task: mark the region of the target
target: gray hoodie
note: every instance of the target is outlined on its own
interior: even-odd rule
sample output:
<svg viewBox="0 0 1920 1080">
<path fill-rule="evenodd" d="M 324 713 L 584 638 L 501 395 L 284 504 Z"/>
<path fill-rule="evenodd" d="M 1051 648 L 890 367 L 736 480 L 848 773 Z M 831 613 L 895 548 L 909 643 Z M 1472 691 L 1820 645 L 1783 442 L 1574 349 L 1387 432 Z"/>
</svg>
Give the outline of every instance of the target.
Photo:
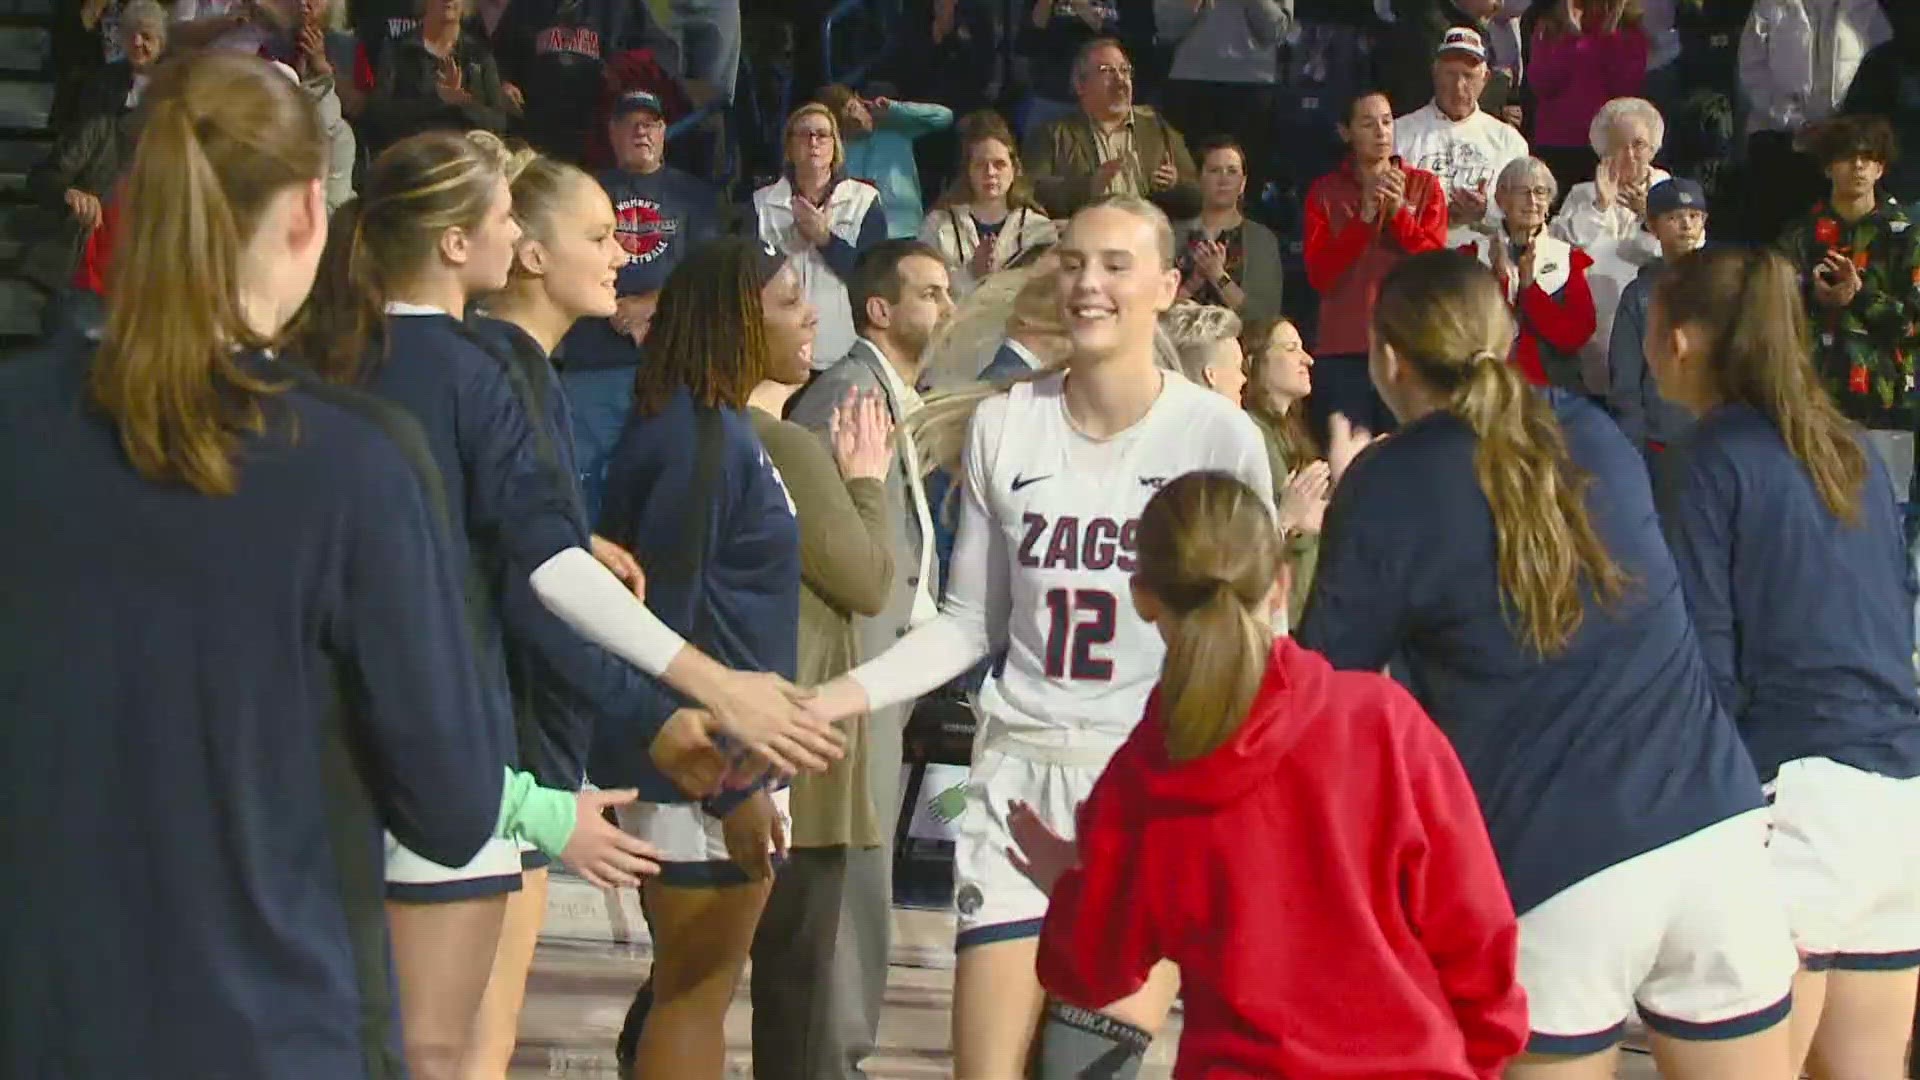
<svg viewBox="0 0 1920 1080">
<path fill-rule="evenodd" d="M 1277 50 L 1293 25 L 1293 0 L 1212 0 L 1197 11 L 1193 0 L 1154 0 L 1155 27 L 1161 42 L 1178 41 L 1169 78 L 1180 81 L 1273 85 L 1277 77 Z"/>
</svg>

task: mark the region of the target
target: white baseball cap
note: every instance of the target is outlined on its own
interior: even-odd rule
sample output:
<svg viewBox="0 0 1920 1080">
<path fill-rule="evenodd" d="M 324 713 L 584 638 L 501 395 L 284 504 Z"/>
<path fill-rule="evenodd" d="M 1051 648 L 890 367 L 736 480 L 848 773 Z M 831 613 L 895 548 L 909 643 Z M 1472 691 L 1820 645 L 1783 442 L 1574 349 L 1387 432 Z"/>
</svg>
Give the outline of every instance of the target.
<svg viewBox="0 0 1920 1080">
<path fill-rule="evenodd" d="M 1487 52 L 1480 33 L 1471 27 L 1457 26 L 1447 29 L 1436 51 L 1436 57 L 1452 53 L 1462 53 L 1467 54 L 1482 62 L 1487 60 Z"/>
</svg>

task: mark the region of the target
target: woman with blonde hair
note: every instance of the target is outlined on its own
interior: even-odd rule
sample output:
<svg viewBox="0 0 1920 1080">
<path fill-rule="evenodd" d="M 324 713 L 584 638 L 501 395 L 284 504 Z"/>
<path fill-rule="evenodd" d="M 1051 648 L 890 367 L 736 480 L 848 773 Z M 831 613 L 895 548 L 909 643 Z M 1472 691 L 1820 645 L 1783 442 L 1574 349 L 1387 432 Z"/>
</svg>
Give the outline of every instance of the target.
<svg viewBox="0 0 1920 1080">
<path fill-rule="evenodd" d="M 1239 404 L 1246 383 L 1245 357 L 1238 339 L 1242 326 L 1239 316 L 1228 308 L 1182 301 L 1176 304 L 1163 319 L 1163 327 L 1174 347 L 1181 373 L 1189 380 Z"/>
<path fill-rule="evenodd" d="M 1049 253 L 1030 266 L 1000 271 L 956 304 L 955 312 L 927 346 L 922 382 L 935 393 L 971 387 L 982 380 L 1008 379 L 1056 365 L 1065 353 L 1066 336 L 1057 296 L 1057 264 Z"/>
<path fill-rule="evenodd" d="M 1054 830 L 1070 835 L 1075 807 L 1138 719 L 1165 646 L 1123 600 L 1135 562 L 1139 513 L 1156 489 L 1188 471 L 1226 469 L 1265 498 L 1272 485 L 1258 433 L 1236 406 L 1157 366 L 1156 325 L 1178 290 L 1171 225 L 1160 211 L 1137 197 L 1097 202 L 1073 215 L 1058 246 L 1057 293 L 1070 347 L 1063 370 L 953 393 L 921 410 L 924 458 L 962 477 L 960 528 L 943 610 L 882 655 L 820 688 L 809 706 L 823 719 L 840 720 L 924 695 L 1004 646 L 1008 654 L 978 697 L 982 721 L 956 853 L 959 926 L 953 1021 L 956 1075 L 968 1077 L 1024 1076 L 1046 1003 L 1033 966 L 1046 897 L 1009 861 L 1008 807 L 1015 799 L 1031 803 Z M 1163 967 L 1142 988 L 1097 1016 L 1072 1007 L 1048 1016 L 1040 1053 L 1063 1075 L 1077 1075 L 1098 1060 L 1126 1061 L 1141 1056 L 1172 1000 L 1175 973 Z"/>
<path fill-rule="evenodd" d="M 826 105 L 811 101 L 792 112 L 784 128 L 784 168 L 782 178 L 755 191 L 752 197 L 759 240 L 788 256 L 820 321 L 809 359 L 813 370 L 823 370 L 841 359 L 856 340 L 847 285 L 860 252 L 887 239 L 887 223 L 877 187 L 844 173 L 845 153 L 838 120 Z"/>
<path fill-rule="evenodd" d="M 1675 263 L 1656 291 L 1649 321 L 1648 358 L 1663 394 L 1700 418 L 1676 455 L 1662 511 L 1692 617 L 1719 699 L 1732 715 L 1773 798 L 1770 855 L 1801 957 L 1792 1024 L 1794 1064 L 1824 1078 L 1900 1075 L 1920 972 L 1920 833 L 1906 824 L 1920 819 L 1920 699 L 1913 680 L 1914 594 L 1897 493 L 1877 450 L 1822 389 L 1802 327 L 1796 268 L 1776 253 L 1723 249 L 1692 253 Z"/>
<path fill-rule="evenodd" d="M 521 150 L 511 160 L 513 215 L 521 230 L 505 288 L 487 298 L 486 313 L 469 324 L 481 342 L 499 359 L 528 422 L 533 457 L 564 485 L 577 530 L 584 533 L 567 402 L 549 356 L 579 317 L 605 317 L 614 307 L 613 276 L 628 260 L 616 237 L 613 205 L 598 182 L 571 165 Z M 582 790 L 593 728 L 650 709 L 664 718 L 676 711 L 655 682 L 587 640 L 544 606 L 527 576 L 508 573 L 498 592 L 506 669 L 514 707 L 518 762 L 546 788 L 568 792 Z M 548 858 L 522 844 L 522 888 L 508 896 L 500 937 L 464 1067 L 467 1078 L 504 1077 L 515 1045 L 526 980 L 546 908 Z M 669 746 L 705 741 L 709 723 L 703 713 L 669 718 L 656 760 L 679 785 L 701 788 L 716 781 L 725 761 L 717 754 L 668 754 Z M 595 548 L 612 547 L 596 538 Z"/>
<path fill-rule="evenodd" d="M 941 253 L 949 267 L 955 299 L 963 299 L 983 280 L 1014 263 L 1022 254 L 1054 243 L 1058 229 L 1038 205 L 1022 170 L 1017 142 L 1004 120 L 994 111 L 986 110 L 965 116 L 958 126 L 963 170 L 922 225 L 920 239 Z"/>
<path fill-rule="evenodd" d="M 1399 656 L 1422 705 L 1452 741 L 1473 784 L 1521 926 L 1519 976 L 1528 998 L 1532 1033 L 1525 1054 L 1505 1071 L 1510 1080 L 1610 1079 L 1628 1018 L 1639 1013 L 1667 1080 L 1791 1080 L 1787 1019 L 1797 958 L 1766 855 L 1767 813 L 1753 765 L 1714 693 L 1658 523 L 1642 457 L 1606 415 L 1574 393 L 1532 390 L 1505 358 L 1515 325 L 1496 280 L 1467 255 L 1445 251 L 1411 258 L 1386 276 L 1372 320 L 1371 376 L 1402 427 L 1361 456 L 1340 480 L 1329 511 L 1312 595 L 1297 638 L 1341 669 L 1375 671 Z"/>
</svg>

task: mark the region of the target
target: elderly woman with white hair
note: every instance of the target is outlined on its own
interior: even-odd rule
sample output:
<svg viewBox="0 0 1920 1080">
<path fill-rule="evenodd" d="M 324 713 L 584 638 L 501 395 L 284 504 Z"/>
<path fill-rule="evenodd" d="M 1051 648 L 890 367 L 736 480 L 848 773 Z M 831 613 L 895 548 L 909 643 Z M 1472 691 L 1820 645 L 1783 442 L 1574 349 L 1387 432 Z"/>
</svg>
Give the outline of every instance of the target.
<svg viewBox="0 0 1920 1080">
<path fill-rule="evenodd" d="M 1557 193 L 1557 183 L 1549 166 L 1539 158 L 1525 157 L 1509 163 L 1498 176 L 1493 194 L 1501 212 L 1499 231 L 1462 247 L 1492 269 L 1516 317 L 1518 332 L 1508 359 L 1532 385 L 1585 390 L 1580 353 L 1594 339 L 1597 326 L 1596 304 L 1587 273 L 1595 262 L 1585 251 L 1547 230 L 1547 215 Z"/>
<path fill-rule="evenodd" d="M 1571 190 L 1553 223 L 1553 232 L 1563 240 L 1594 252 L 1609 244 L 1623 259 L 1638 266 L 1658 257 L 1658 246 L 1644 228 L 1647 191 L 1670 176 L 1652 164 L 1664 141 L 1665 121 L 1655 106 L 1640 97 L 1625 97 L 1612 99 L 1595 116 L 1590 129 L 1590 144 L 1600 160 L 1594 180 L 1578 184 Z"/>
<path fill-rule="evenodd" d="M 1590 275 L 1598 321 L 1594 342 L 1581 352 L 1582 365 L 1589 391 L 1603 395 L 1609 390 L 1606 346 L 1620 297 L 1642 267 L 1660 257 L 1658 242 L 1645 227 L 1646 195 L 1651 188 L 1671 177 L 1652 163 L 1664 140 L 1665 122 L 1658 110 L 1643 98 L 1625 97 L 1610 100 L 1593 119 L 1590 132 L 1592 147 L 1601 160 L 1593 180 L 1574 186 L 1551 225 L 1552 235 L 1586 252 L 1594 260 Z"/>
</svg>

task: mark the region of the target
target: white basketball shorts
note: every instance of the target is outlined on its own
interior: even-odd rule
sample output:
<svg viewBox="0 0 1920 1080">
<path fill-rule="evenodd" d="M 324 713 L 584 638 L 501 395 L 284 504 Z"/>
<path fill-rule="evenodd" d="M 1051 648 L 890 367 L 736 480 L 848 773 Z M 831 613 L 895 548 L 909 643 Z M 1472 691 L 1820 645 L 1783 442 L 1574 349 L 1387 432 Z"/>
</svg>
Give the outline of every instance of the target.
<svg viewBox="0 0 1920 1080">
<path fill-rule="evenodd" d="M 1787 1018 L 1799 962 L 1765 846 L 1769 814 L 1755 809 L 1598 872 L 1566 889 L 1520 917 L 1519 976 L 1530 1005 L 1529 1053 L 1580 1056 L 1601 1052 L 1618 1043 L 1634 1010 L 1654 1032 L 1678 1039 L 1709 1041 L 1736 1038 L 1766 1030 Z"/>
<path fill-rule="evenodd" d="M 1803 962 L 1810 970 L 1896 971 L 1920 967 L 1920 779 L 1896 779 L 1870 773 L 1822 757 L 1784 763 L 1772 784 L 1774 830 L 1769 848 L 1776 879 Z"/>
<path fill-rule="evenodd" d="M 707 888 L 746 884 L 750 879 L 728 853 L 721 819 L 707 814 L 698 803 L 661 804 L 638 802 L 615 808 L 617 819 L 622 830 L 655 846 L 660 852 L 661 873 L 656 880 L 673 888 Z M 787 836 L 791 836 L 790 793 L 785 787 L 770 794 Z"/>
<path fill-rule="evenodd" d="M 385 838 L 385 864 L 386 897 L 391 900 L 410 902 L 444 902 L 502 895 L 518 891 L 522 884 L 522 855 L 517 841 L 497 837 L 490 839 L 473 860 L 456 869 L 433 863 L 401 845 L 390 833 Z"/>
<path fill-rule="evenodd" d="M 956 949 L 1039 936 L 1049 900 L 1011 861 L 1007 851 L 1015 845 L 1007 821 L 1009 805 L 1016 800 L 1027 803 L 1053 829 L 1069 839 L 1076 834 L 1076 807 L 1088 797 L 1105 764 L 1094 767 L 1038 760 L 1000 750 L 976 747 L 955 845 L 955 903 L 958 916 Z"/>
</svg>

